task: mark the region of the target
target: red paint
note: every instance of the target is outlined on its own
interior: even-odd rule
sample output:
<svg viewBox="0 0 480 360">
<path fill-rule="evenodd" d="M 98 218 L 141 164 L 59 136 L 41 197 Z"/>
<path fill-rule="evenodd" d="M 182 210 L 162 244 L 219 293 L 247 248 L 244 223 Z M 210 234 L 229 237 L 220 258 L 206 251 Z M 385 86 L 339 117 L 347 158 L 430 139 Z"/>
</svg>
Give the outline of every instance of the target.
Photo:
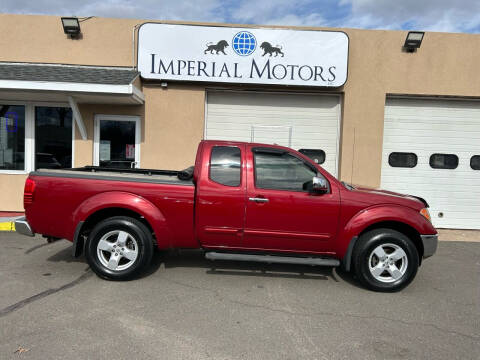
<svg viewBox="0 0 480 360">
<path fill-rule="evenodd" d="M 26 217 L 35 232 L 46 235 L 72 240 L 78 223 L 101 210 L 111 208 L 121 208 L 130 210 L 144 216 L 155 232 L 159 248 L 199 248 L 266 251 L 272 252 L 324 254 L 343 258 L 351 239 L 369 226 L 379 222 L 392 221 L 403 223 L 413 228 L 420 234 L 436 234 L 435 228 L 420 213 L 424 203 L 412 197 L 389 192 L 361 188 L 349 190 L 322 168 L 303 155 L 291 149 L 286 150 L 310 163 L 329 181 L 330 192 L 326 194 L 311 194 L 304 192 L 256 189 L 254 179 L 252 147 L 260 145 L 247 143 L 216 141 L 202 141 L 198 147 L 194 175 L 195 187 L 178 185 L 40 176 L 29 176 L 26 186 Z M 211 180 L 209 174 L 211 148 L 220 145 L 235 146 L 241 149 L 241 182 L 239 187 L 224 186 Z M 269 198 L 269 203 L 259 203 L 248 201 L 249 197 Z M 263 145 L 269 147 L 286 149 L 279 146 Z"/>
</svg>

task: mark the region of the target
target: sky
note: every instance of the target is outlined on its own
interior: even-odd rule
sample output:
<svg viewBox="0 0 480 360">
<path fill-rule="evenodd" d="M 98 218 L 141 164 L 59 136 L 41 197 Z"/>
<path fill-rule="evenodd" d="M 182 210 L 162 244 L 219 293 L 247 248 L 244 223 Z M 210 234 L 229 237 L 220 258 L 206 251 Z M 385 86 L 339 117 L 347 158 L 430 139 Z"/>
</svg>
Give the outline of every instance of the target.
<svg viewBox="0 0 480 360">
<path fill-rule="evenodd" d="M 398 30 L 416 30 L 450 32 L 480 33 L 480 0 L 79 0 L 0 0 L 0 12 L 20 14 L 41 14 L 84 17 L 85 16 L 95 16 L 152 20 L 173 20 L 219 22 L 246 24 L 311 26 Z"/>
</svg>

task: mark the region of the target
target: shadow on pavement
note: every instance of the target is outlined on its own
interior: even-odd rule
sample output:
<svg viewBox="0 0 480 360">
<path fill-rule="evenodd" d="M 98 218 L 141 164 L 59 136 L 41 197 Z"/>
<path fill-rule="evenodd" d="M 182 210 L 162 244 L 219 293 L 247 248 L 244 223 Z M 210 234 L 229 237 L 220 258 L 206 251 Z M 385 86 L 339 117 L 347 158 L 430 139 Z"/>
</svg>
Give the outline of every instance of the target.
<svg viewBox="0 0 480 360">
<path fill-rule="evenodd" d="M 351 275 L 340 268 L 289 264 L 274 264 L 251 262 L 218 260 L 214 261 L 205 259 L 205 252 L 202 250 L 190 250 L 155 251 L 150 266 L 141 274 L 133 280 L 147 277 L 157 272 L 163 263 L 166 269 L 173 268 L 192 268 L 205 269 L 205 273 L 211 275 L 261 277 L 282 278 L 324 280 L 330 279 L 339 283 L 339 278 L 346 282 L 360 288 L 358 283 Z M 69 263 L 80 262 L 87 263 L 84 255 L 77 258 L 72 257 L 72 248 L 69 246 L 48 257 L 46 261 L 57 262 L 65 262 Z M 29 253 L 48 244 L 42 244 L 27 250 Z"/>
<path fill-rule="evenodd" d="M 205 259 L 205 254 L 203 250 L 179 250 L 181 251 L 163 252 L 157 252 L 154 257 L 152 264 L 153 271 L 154 273 L 163 262 L 165 268 L 176 268 L 180 267 L 205 269 L 207 274 L 214 275 L 272 277 L 305 279 L 326 280 L 330 278 L 338 283 L 333 267 L 308 266 L 304 265 L 286 264 L 273 264 L 253 262 L 219 260 L 213 261 Z"/>
</svg>

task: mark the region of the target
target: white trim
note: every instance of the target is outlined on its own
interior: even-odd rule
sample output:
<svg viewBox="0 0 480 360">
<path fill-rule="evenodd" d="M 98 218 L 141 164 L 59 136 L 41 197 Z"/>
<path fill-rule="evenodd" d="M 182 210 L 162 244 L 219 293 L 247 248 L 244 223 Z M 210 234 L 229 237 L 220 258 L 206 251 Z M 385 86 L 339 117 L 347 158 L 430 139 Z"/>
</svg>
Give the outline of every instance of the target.
<svg viewBox="0 0 480 360">
<path fill-rule="evenodd" d="M 53 91 L 73 93 L 92 93 L 104 95 L 110 95 L 131 96 L 134 101 L 139 104 L 143 104 L 145 100 L 144 94 L 134 84 L 122 85 L 98 84 L 87 83 L 59 82 L 33 81 L 15 80 L 0 80 L 0 89 L 5 89 L 29 91 Z"/>
<path fill-rule="evenodd" d="M 68 96 L 68 100 L 70 107 L 72 111 L 73 118 L 73 122 L 72 126 L 74 127 L 74 123 L 76 123 L 78 127 L 83 140 L 87 140 L 87 134 L 83 118 L 78 108 L 77 103 L 73 97 L 72 96 Z"/>
<path fill-rule="evenodd" d="M 141 131 L 141 120 L 140 116 L 120 115 L 112 115 L 96 114 L 94 118 L 94 140 L 93 163 L 94 166 L 99 166 L 99 152 L 100 130 L 100 121 L 104 120 L 115 121 L 135 121 L 135 157 L 136 167 L 140 169 L 140 153 Z"/>
</svg>

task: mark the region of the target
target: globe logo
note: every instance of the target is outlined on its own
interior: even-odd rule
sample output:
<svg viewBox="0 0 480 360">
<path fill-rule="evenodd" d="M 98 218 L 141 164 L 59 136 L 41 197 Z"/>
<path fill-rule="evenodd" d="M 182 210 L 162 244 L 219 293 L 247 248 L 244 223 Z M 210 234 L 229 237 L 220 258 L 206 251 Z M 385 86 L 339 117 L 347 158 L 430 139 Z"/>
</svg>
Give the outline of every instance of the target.
<svg viewBox="0 0 480 360">
<path fill-rule="evenodd" d="M 251 33 L 247 31 L 241 31 L 236 34 L 233 38 L 232 43 L 233 50 L 240 56 L 246 56 L 250 55 L 255 51 L 257 43 L 255 36 Z"/>
</svg>

